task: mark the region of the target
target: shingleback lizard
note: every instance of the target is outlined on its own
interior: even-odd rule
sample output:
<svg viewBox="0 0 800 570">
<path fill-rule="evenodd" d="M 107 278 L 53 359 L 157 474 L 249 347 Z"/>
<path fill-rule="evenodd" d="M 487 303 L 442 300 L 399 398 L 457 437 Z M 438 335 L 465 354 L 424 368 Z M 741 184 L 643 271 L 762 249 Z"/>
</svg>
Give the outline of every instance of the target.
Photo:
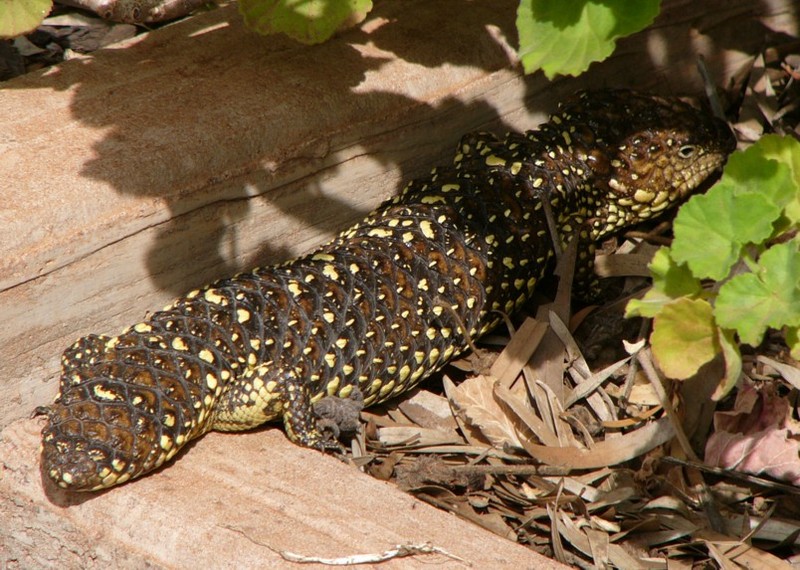
<svg viewBox="0 0 800 570">
<path fill-rule="evenodd" d="M 152 471 L 174 456 L 189 441 L 210 430 L 241 431 L 281 418 L 290 440 L 320 450 L 333 445 L 321 433 L 311 405 L 326 396 L 349 397 L 356 386 L 369 406 L 401 394 L 438 369 L 526 302 L 554 256 L 554 241 L 548 232 L 545 202 L 549 202 L 561 247 L 575 236 L 579 241 L 579 263 L 585 272 L 591 265 L 595 241 L 626 226 L 657 216 L 684 198 L 725 162 L 736 143 L 727 124 L 678 100 L 641 95 L 627 90 L 579 92 L 536 131 L 508 134 L 503 141 L 485 133 L 468 135 L 459 143 L 453 163 L 409 184 L 401 193 L 315 252 L 280 265 L 258 268 L 193 291 L 117 336 L 87 335 L 63 353 L 59 395 L 52 406 L 40 410 L 48 416 L 43 433 L 42 469 L 58 486 L 73 490 L 95 490 L 119 484 Z"/>
</svg>

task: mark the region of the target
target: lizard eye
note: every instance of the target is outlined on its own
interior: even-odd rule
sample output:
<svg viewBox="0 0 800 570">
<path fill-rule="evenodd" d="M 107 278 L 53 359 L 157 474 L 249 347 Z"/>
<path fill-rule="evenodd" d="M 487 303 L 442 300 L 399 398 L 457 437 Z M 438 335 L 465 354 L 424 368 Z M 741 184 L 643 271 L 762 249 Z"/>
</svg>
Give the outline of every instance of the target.
<svg viewBox="0 0 800 570">
<path fill-rule="evenodd" d="M 694 155 L 696 151 L 696 147 L 693 145 L 683 145 L 678 151 L 679 157 L 686 159 L 690 158 Z"/>
</svg>

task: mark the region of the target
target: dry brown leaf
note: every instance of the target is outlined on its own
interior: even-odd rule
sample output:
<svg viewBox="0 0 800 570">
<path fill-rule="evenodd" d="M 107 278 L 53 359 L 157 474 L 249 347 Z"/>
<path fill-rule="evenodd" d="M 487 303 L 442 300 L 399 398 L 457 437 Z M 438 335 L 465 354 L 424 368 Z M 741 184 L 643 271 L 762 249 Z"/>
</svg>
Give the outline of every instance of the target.
<svg viewBox="0 0 800 570">
<path fill-rule="evenodd" d="M 800 391 L 800 369 L 785 363 L 782 363 L 768 357 L 759 355 L 757 358 L 758 361 L 771 367 L 778 372 L 785 381 L 792 387 Z"/>
<path fill-rule="evenodd" d="M 646 425 L 634 431 L 615 438 L 596 443 L 592 449 L 586 450 L 573 447 L 550 447 L 527 442 L 523 442 L 524 449 L 535 459 L 545 464 L 578 469 L 589 469 L 614 465 L 633 459 L 669 441 L 675 433 L 671 423 L 666 417 Z"/>
<path fill-rule="evenodd" d="M 492 365 L 490 372 L 491 376 L 495 377 L 503 386 L 510 386 L 520 373 L 524 365 L 528 362 L 538 346 L 548 328 L 546 323 L 542 323 L 528 316 Z"/>
<path fill-rule="evenodd" d="M 558 528 L 562 537 L 566 539 L 573 546 L 587 556 L 591 557 L 592 553 L 589 539 L 583 531 L 579 529 L 566 513 L 560 511 L 559 524 Z M 616 544 L 609 544 L 607 552 L 609 560 L 614 567 L 635 570 L 639 569 L 646 570 L 648 567 L 642 563 L 620 546 Z"/>
<path fill-rule="evenodd" d="M 715 413 L 714 420 L 715 431 L 708 439 L 705 452 L 705 460 L 709 465 L 746 472 L 756 475 L 763 473 L 795 485 L 800 485 L 800 423 L 792 417 L 791 407 L 786 399 L 778 396 L 767 389 L 759 390 L 749 385 L 744 385 L 737 395 L 733 411 Z"/>
<path fill-rule="evenodd" d="M 497 384 L 494 389 L 494 393 L 500 401 L 513 411 L 517 417 L 543 444 L 553 446 L 559 446 L 559 439 L 549 426 L 539 417 L 534 412 L 530 406 L 507 388 L 501 385 Z M 519 447 L 524 447 L 521 443 Z"/>
<path fill-rule="evenodd" d="M 793 566 L 773 555 L 729 537 L 704 528 L 696 533 L 693 537 L 707 542 L 709 546 L 713 544 L 718 552 L 724 551 L 726 555 L 730 552 L 735 551 L 735 556 L 730 555 L 738 565 L 734 568 L 756 568 L 760 570 L 792 570 Z"/>
<path fill-rule="evenodd" d="M 418 425 L 427 428 L 445 431 L 455 430 L 458 426 L 454 418 L 449 404 L 446 398 L 425 390 L 418 390 L 411 398 L 399 402 L 398 406 L 405 416 Z"/>
<path fill-rule="evenodd" d="M 456 387 L 447 391 L 448 397 L 456 409 L 458 417 L 465 423 L 474 428 L 478 429 L 484 437 L 497 447 L 508 445 L 521 448 L 522 444 L 517 432 L 519 423 L 514 416 L 501 407 L 493 394 L 496 383 L 493 378 L 484 376 L 477 376 L 466 380 Z"/>
<path fill-rule="evenodd" d="M 602 370 L 593 374 L 580 383 L 566 396 L 564 406 L 568 408 L 575 403 L 591 394 L 616 372 L 623 366 L 629 362 L 630 357 L 628 357 L 608 366 Z"/>
<path fill-rule="evenodd" d="M 650 272 L 647 266 L 652 258 L 652 253 L 637 253 L 633 254 L 623 254 L 601 255 L 596 256 L 595 261 L 595 272 L 601 277 L 635 276 L 642 277 L 650 277 Z"/>
<path fill-rule="evenodd" d="M 411 446 L 416 447 L 421 446 L 442 445 L 460 443 L 464 440 L 454 431 L 449 433 L 433 429 L 429 429 L 413 426 L 396 426 L 394 427 L 382 427 L 377 430 L 378 435 L 378 439 L 383 446 Z"/>
</svg>

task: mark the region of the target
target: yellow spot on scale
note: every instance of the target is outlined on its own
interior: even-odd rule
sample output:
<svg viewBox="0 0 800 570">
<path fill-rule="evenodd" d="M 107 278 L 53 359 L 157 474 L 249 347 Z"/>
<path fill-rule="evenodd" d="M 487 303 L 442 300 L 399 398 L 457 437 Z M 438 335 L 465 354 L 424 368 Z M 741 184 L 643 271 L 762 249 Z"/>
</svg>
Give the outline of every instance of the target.
<svg viewBox="0 0 800 570">
<path fill-rule="evenodd" d="M 149 324 L 145 323 L 137 323 L 133 328 L 134 331 L 141 333 L 148 333 L 152 331 L 152 327 Z"/>
<path fill-rule="evenodd" d="M 172 340 L 171 345 L 174 350 L 183 351 L 188 350 L 188 346 L 183 339 L 179 337 L 176 337 Z"/>
<path fill-rule="evenodd" d="M 213 353 L 207 349 L 204 349 L 199 352 L 198 357 L 206 362 L 210 363 L 214 363 L 214 358 Z"/>
<path fill-rule="evenodd" d="M 339 393 L 339 397 L 342 398 L 349 398 L 351 394 L 353 389 L 353 385 L 349 385 L 342 388 Z"/>
<path fill-rule="evenodd" d="M 240 309 L 237 309 L 237 319 L 239 323 L 243 323 L 247 322 L 250 318 L 250 312 L 247 310 L 242 308 L 238 308 Z"/>
<path fill-rule="evenodd" d="M 328 353 L 324 356 L 324 360 L 329 367 L 334 367 L 336 362 L 336 355 L 332 353 Z"/>
<path fill-rule="evenodd" d="M 429 340 L 433 340 L 437 338 L 437 330 L 433 328 L 428 328 L 426 331 L 426 335 Z"/>
<path fill-rule="evenodd" d="M 387 238 L 393 235 L 391 231 L 380 228 L 375 228 L 370 230 L 367 235 L 371 237 Z"/>
<path fill-rule="evenodd" d="M 416 362 L 419 366 L 423 362 L 425 357 L 425 353 L 421 351 L 415 351 L 414 356 Z"/>
<path fill-rule="evenodd" d="M 323 313 L 323 318 L 326 322 L 330 324 L 334 322 L 335 318 L 335 315 L 331 312 L 327 311 Z"/>
<path fill-rule="evenodd" d="M 345 338 L 339 338 L 335 343 L 335 344 L 338 348 L 343 349 L 347 346 L 348 342 L 349 341 Z"/>
<path fill-rule="evenodd" d="M 332 261 L 335 259 L 332 255 L 324 253 L 317 253 L 312 256 L 312 260 L 321 261 Z"/>
<path fill-rule="evenodd" d="M 119 459 L 115 459 L 113 460 L 112 461 L 112 467 L 115 471 L 120 472 L 125 469 L 127 463 Z"/>
<path fill-rule="evenodd" d="M 406 232 L 402 234 L 402 238 L 403 242 L 407 244 L 413 241 L 414 239 L 414 234 L 411 232 Z"/>
<path fill-rule="evenodd" d="M 427 220 L 420 221 L 420 228 L 424 236 L 429 239 L 433 239 L 435 237 L 435 233 L 432 226 L 431 222 Z"/>
<path fill-rule="evenodd" d="M 513 175 L 517 175 L 521 169 L 522 167 L 522 163 L 520 162 L 515 162 L 511 164 L 510 170 Z"/>
<path fill-rule="evenodd" d="M 351 263 L 349 267 L 350 272 L 354 274 L 358 272 L 360 270 L 359 266 L 355 263 Z"/>
<path fill-rule="evenodd" d="M 206 383 L 207 387 L 211 390 L 213 390 L 217 387 L 218 383 L 218 379 L 213 374 L 209 373 L 206 377 Z"/>
<path fill-rule="evenodd" d="M 420 201 L 425 204 L 430 204 L 443 203 L 446 201 L 442 196 L 432 195 L 422 197 Z M 451 187 L 455 186 L 455 189 L 458 189 L 458 185 L 446 185 Z M 443 188 L 442 191 L 448 191 Z"/>
<path fill-rule="evenodd" d="M 327 383 L 326 387 L 326 391 L 329 396 L 333 396 L 339 388 L 340 382 L 340 378 L 337 376 L 331 380 Z"/>
<path fill-rule="evenodd" d="M 434 347 L 435 348 L 432 348 L 428 356 L 428 358 L 430 365 L 434 365 L 438 359 L 440 355 L 440 353 L 439 349 Z"/>
<path fill-rule="evenodd" d="M 485 162 L 487 166 L 506 166 L 506 161 L 502 158 L 495 155 L 490 155 L 486 157 Z"/>
<path fill-rule="evenodd" d="M 215 304 L 223 304 L 224 298 L 219 294 L 217 290 L 212 288 L 205 291 L 204 298 L 209 302 Z"/>
<path fill-rule="evenodd" d="M 381 396 L 385 396 L 391 392 L 394 389 L 395 385 L 395 381 L 391 381 L 386 384 L 380 387 L 379 393 Z"/>
<path fill-rule="evenodd" d="M 298 283 L 295 281 L 290 281 L 287 286 L 288 289 L 291 294 L 295 297 L 299 296 L 302 292 L 301 288 L 300 288 Z"/>
<path fill-rule="evenodd" d="M 103 400 L 110 401 L 121 399 L 118 394 L 118 393 L 113 390 L 108 390 L 104 389 L 99 385 L 95 385 L 93 388 L 93 392 L 95 396 L 99 399 Z"/>
<path fill-rule="evenodd" d="M 171 448 L 173 444 L 173 440 L 167 435 L 162 435 L 160 439 L 160 446 L 163 450 L 167 451 Z"/>
<path fill-rule="evenodd" d="M 346 364 L 342 366 L 342 372 L 346 375 L 351 375 L 354 370 L 353 366 L 348 364 Z"/>
<path fill-rule="evenodd" d="M 325 265 L 323 268 L 322 273 L 327 277 L 332 280 L 338 280 L 340 276 L 333 265 Z"/>
<path fill-rule="evenodd" d="M 410 375 L 411 371 L 410 367 L 407 365 L 403 365 L 400 370 L 399 373 L 399 379 L 401 383 L 405 381 L 406 379 Z"/>
</svg>

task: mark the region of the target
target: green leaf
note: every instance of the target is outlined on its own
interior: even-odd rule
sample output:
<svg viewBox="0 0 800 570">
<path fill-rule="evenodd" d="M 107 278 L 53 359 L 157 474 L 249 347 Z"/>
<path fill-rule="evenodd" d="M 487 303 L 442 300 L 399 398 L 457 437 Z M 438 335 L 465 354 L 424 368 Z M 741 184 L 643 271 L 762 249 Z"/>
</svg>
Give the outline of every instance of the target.
<svg viewBox="0 0 800 570">
<path fill-rule="evenodd" d="M 773 222 L 781 215 L 781 208 L 762 193 L 751 193 L 741 194 L 734 190 L 740 182 L 728 178 L 722 180 L 704 195 L 695 196 L 682 207 L 674 223 L 675 238 L 672 245 L 673 256 L 676 261 L 687 264 L 696 277 L 721 280 L 727 276 L 731 268 L 739 258 L 743 245 L 750 243 L 760 244 L 773 234 Z M 772 184 L 775 176 L 788 176 L 788 168 L 773 161 L 767 161 L 765 168 L 775 174 L 760 181 L 764 187 Z"/>
<path fill-rule="evenodd" d="M 702 291 L 701 283 L 692 274 L 686 265 L 676 263 L 671 257 L 669 248 L 661 247 L 656 253 L 648 266 L 653 277 L 653 286 L 644 296 L 641 300 L 633 299 L 629 302 L 626 308 L 626 316 L 655 317 L 665 305 L 680 297 L 699 295 Z"/>
<path fill-rule="evenodd" d="M 793 191 L 785 205 L 784 213 L 788 219 L 788 225 L 793 226 L 800 224 L 800 143 L 794 137 L 784 137 L 776 135 L 768 135 L 761 138 L 751 149 L 756 148 L 765 158 L 775 160 L 789 167 L 793 182 Z"/>
<path fill-rule="evenodd" d="M 0 0 L 0 37 L 14 37 L 28 32 L 36 28 L 48 14 L 52 8 L 52 4 L 51 0 Z"/>
<path fill-rule="evenodd" d="M 555 2 L 551 0 L 521 0 L 517 15 L 517 26 L 520 44 L 519 54 L 526 74 L 541 69 L 550 80 L 557 75 L 578 75 L 587 69 L 592 62 L 603 60 L 612 53 L 618 38 L 638 31 L 651 24 L 659 10 L 659 0 L 573 0 L 566 2 Z"/>
<path fill-rule="evenodd" d="M 751 152 L 758 153 L 766 159 L 774 160 L 789 167 L 791 172 L 795 188 L 800 188 L 800 143 L 795 138 L 791 137 L 775 135 L 766 135 L 759 140 L 758 143 L 749 148 L 747 152 Z"/>
<path fill-rule="evenodd" d="M 651 338 L 652 349 L 661 369 L 668 377 L 681 380 L 689 378 L 697 372 L 701 366 L 712 360 L 721 350 L 711 305 L 706 300 L 681 298 L 665 306 L 661 312 L 654 318 L 654 328 Z"/>
<path fill-rule="evenodd" d="M 363 20 L 372 8 L 372 0 L 239 0 L 239 10 L 247 25 L 260 34 L 283 33 L 296 40 L 308 44 L 320 43 L 328 39 L 341 27 L 348 24 L 354 24 Z"/>
<path fill-rule="evenodd" d="M 715 315 L 718 323 L 725 328 L 735 329 L 743 342 L 754 346 L 760 343 L 764 333 L 769 326 L 778 329 L 784 326 L 800 326 L 800 248 L 795 240 L 773 246 L 765 251 L 759 258 L 756 272 L 737 275 L 732 278 L 720 288 L 715 307 Z"/>
</svg>

